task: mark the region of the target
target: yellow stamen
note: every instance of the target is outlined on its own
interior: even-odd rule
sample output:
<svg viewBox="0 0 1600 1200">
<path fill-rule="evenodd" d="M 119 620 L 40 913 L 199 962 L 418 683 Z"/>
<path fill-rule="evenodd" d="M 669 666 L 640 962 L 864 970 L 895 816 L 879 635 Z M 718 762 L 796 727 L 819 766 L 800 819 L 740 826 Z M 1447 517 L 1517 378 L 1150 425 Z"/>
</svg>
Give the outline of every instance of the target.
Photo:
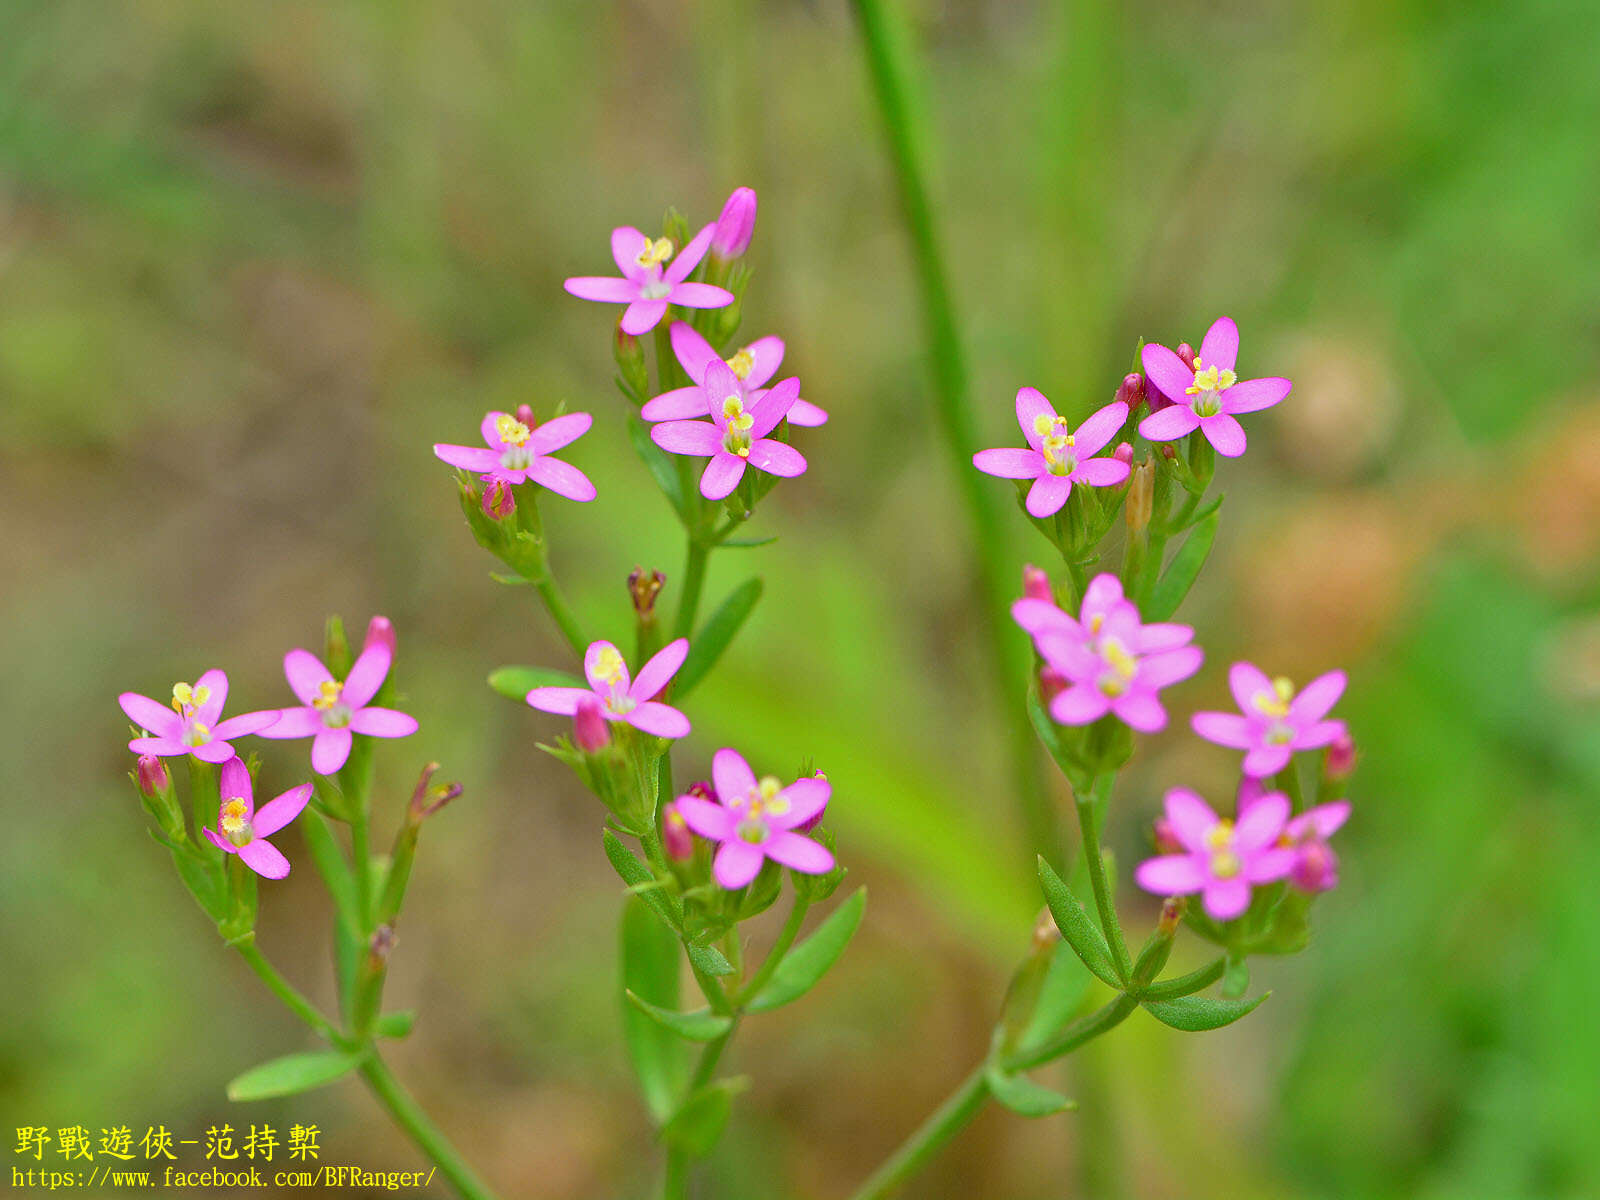
<svg viewBox="0 0 1600 1200">
<path fill-rule="evenodd" d="M 312 701 L 312 707 L 318 711 L 325 712 L 330 710 L 338 704 L 344 686 L 342 682 L 330 679 L 321 682 L 318 686 L 318 691 Z"/>
<path fill-rule="evenodd" d="M 1102 648 L 1103 655 L 1109 665 L 1124 679 L 1131 679 L 1137 670 L 1137 659 L 1115 640 L 1108 640 Z"/>
<path fill-rule="evenodd" d="M 1228 879 L 1239 875 L 1242 870 L 1242 863 L 1239 857 L 1230 850 L 1222 850 L 1213 854 L 1210 861 L 1211 874 L 1220 879 Z"/>
<path fill-rule="evenodd" d="M 207 686 L 192 687 L 187 683 L 180 682 L 174 685 L 172 691 L 172 707 L 181 715 L 190 715 L 207 702 L 211 694 L 211 689 Z"/>
<path fill-rule="evenodd" d="M 1231 844 L 1233 836 L 1233 825 L 1232 821 L 1224 819 L 1208 831 L 1203 839 L 1208 849 L 1215 851 L 1225 850 Z"/>
<path fill-rule="evenodd" d="M 595 662 L 595 675 L 610 686 L 620 683 L 625 671 L 625 663 L 620 653 L 613 647 L 607 646 L 600 651 Z"/>
<path fill-rule="evenodd" d="M 725 420 L 729 427 L 742 433 L 749 430 L 753 425 L 753 415 L 745 411 L 742 398 L 734 395 L 729 395 L 723 401 L 723 413 Z"/>
<path fill-rule="evenodd" d="M 1221 391 L 1234 386 L 1237 382 L 1237 376 L 1234 370 L 1220 370 L 1214 365 L 1204 368 L 1201 360 L 1197 357 L 1194 363 L 1195 372 L 1194 383 L 1186 389 L 1186 393 L 1192 395 Z"/>
<path fill-rule="evenodd" d="M 528 426 L 509 414 L 501 413 L 496 420 L 496 431 L 501 440 L 507 444 L 520 448 L 526 443 L 531 435 L 531 431 Z"/>
<path fill-rule="evenodd" d="M 1290 680 L 1284 677 L 1277 677 L 1272 682 L 1272 692 L 1263 691 L 1256 694 L 1254 704 L 1258 711 L 1267 716 L 1280 719 L 1287 715 L 1295 691 Z"/>
<path fill-rule="evenodd" d="M 230 836 L 243 832 L 248 824 L 248 805 L 241 797 L 229 798 L 223 805 L 219 817 L 219 825 L 223 833 Z"/>
<path fill-rule="evenodd" d="M 753 355 L 748 347 L 741 349 L 731 358 L 727 360 L 727 364 L 737 378 L 743 381 L 753 369 L 755 364 Z"/>
<path fill-rule="evenodd" d="M 669 238 L 663 237 L 652 242 L 648 240 L 645 248 L 635 257 L 639 266 L 648 267 L 660 265 L 671 258 L 674 252 L 673 242 Z"/>
</svg>

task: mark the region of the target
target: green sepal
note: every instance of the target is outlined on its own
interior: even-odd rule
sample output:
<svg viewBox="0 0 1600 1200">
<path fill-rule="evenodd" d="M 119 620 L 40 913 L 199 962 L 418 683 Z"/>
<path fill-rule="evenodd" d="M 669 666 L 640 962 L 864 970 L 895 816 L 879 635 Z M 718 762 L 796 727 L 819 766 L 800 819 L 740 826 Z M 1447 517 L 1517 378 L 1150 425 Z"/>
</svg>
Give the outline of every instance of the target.
<svg viewBox="0 0 1600 1200">
<path fill-rule="evenodd" d="M 1160 1022 L 1172 1028 L 1188 1032 L 1201 1032 L 1222 1028 L 1242 1018 L 1264 1002 L 1271 993 L 1267 992 L 1250 1001 L 1220 999 L 1191 995 L 1169 1000 L 1155 1000 L 1147 998 L 1141 1001 L 1143 1007 Z"/>
<path fill-rule="evenodd" d="M 361 1062 L 361 1054 L 330 1050 L 298 1053 L 265 1062 L 240 1074 L 227 1084 L 228 1099 L 238 1102 L 258 1100 L 298 1094 L 331 1084 L 355 1069 Z"/>
<path fill-rule="evenodd" d="M 794 947 L 782 960 L 762 990 L 744 1008 L 751 1013 L 767 1011 L 791 1002 L 808 992 L 841 957 L 861 921 L 866 901 L 866 888 L 860 888 L 836 908 L 812 935 Z"/>
<path fill-rule="evenodd" d="M 702 625 L 692 641 L 687 655 L 674 680 L 673 694 L 676 699 L 682 699 L 712 670 L 761 598 L 764 587 L 761 577 L 751 577 L 734 589 Z"/>
<path fill-rule="evenodd" d="M 732 1018 L 712 1013 L 707 1007 L 687 1013 L 662 1007 L 646 1000 L 631 990 L 625 990 L 626 998 L 640 1011 L 660 1025 L 687 1040 L 702 1042 L 712 1041 L 728 1032 L 733 1026 Z"/>
<path fill-rule="evenodd" d="M 779 535 L 771 535 L 767 536 L 755 536 L 739 538 L 729 538 L 717 543 L 721 548 L 756 548 L 772 544 L 779 540 Z"/>
<path fill-rule="evenodd" d="M 1105 937 L 1087 911 L 1044 858 L 1040 856 L 1037 861 L 1038 874 L 1047 905 L 1059 930 L 1086 967 L 1099 979 L 1115 989 L 1121 986 Z"/>
</svg>

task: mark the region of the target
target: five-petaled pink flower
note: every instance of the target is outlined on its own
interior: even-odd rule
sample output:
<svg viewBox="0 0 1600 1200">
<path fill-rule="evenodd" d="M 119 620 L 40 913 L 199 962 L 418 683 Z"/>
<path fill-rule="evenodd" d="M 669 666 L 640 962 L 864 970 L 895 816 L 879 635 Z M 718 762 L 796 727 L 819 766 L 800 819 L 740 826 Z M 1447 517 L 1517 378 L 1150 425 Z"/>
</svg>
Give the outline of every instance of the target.
<svg viewBox="0 0 1600 1200">
<path fill-rule="evenodd" d="M 1147 344 L 1142 351 L 1142 363 L 1151 382 L 1175 403 L 1153 412 L 1140 423 L 1139 432 L 1153 442 L 1175 441 L 1199 428 L 1218 454 L 1235 458 L 1246 451 L 1246 436 L 1235 415 L 1264 409 L 1283 401 L 1293 386 L 1287 378 L 1272 377 L 1240 381 L 1235 371 L 1239 341 L 1237 327 L 1230 318 L 1221 317 L 1207 331 L 1192 369 L 1173 351 L 1159 344 Z"/>
<path fill-rule="evenodd" d="M 735 749 L 723 748 L 713 757 L 713 776 L 717 802 L 688 793 L 676 799 L 677 812 L 692 831 L 719 844 L 712 870 L 719 885 L 732 891 L 751 883 L 767 858 L 801 873 L 822 875 L 834 867 L 834 857 L 828 849 L 796 829 L 814 822 L 828 803 L 832 786 L 821 776 L 802 778 L 784 788 L 771 775 L 758 780 L 744 758 Z"/>
<path fill-rule="evenodd" d="M 673 323 L 670 333 L 675 355 L 693 382 L 691 386 L 669 390 L 649 400 L 641 409 L 640 416 L 650 422 L 692 419 L 711 415 L 711 406 L 703 385 L 707 369 L 719 356 L 711 344 L 687 323 L 682 321 Z M 746 346 L 725 361 L 738 382 L 738 393 L 746 408 L 753 408 L 767 392 L 765 386 L 781 364 L 785 349 L 783 341 L 775 336 L 766 336 Z M 797 398 L 786 414 L 791 425 L 810 427 L 822 426 L 828 419 L 827 411 L 802 398 Z"/>
<path fill-rule="evenodd" d="M 748 409 L 742 384 L 728 364 L 718 359 L 709 363 L 701 386 L 712 421 L 671 419 L 651 428 L 651 439 L 668 452 L 710 459 L 701 477 L 701 494 L 708 500 L 720 500 L 732 493 L 742 479 L 747 464 L 770 474 L 783 477 L 795 477 L 806 471 L 806 459 L 792 446 L 765 436 L 778 426 L 798 398 L 799 380 L 792 376 L 769 389 Z"/>
<path fill-rule="evenodd" d="M 1237 823 L 1219 817 L 1198 794 L 1185 789 L 1172 789 L 1165 794 L 1166 833 L 1178 842 L 1182 852 L 1155 857 L 1140 864 L 1134 873 L 1137 884 L 1150 893 L 1172 896 L 1201 893 L 1206 912 L 1216 920 L 1227 921 L 1242 915 L 1249 906 L 1252 886 L 1283 879 L 1294 869 L 1297 852 L 1280 844 L 1290 812 L 1289 800 L 1279 792 L 1263 795 L 1241 812 Z"/>
<path fill-rule="evenodd" d="M 290 687 L 303 706 L 282 709 L 276 723 L 262 731 L 261 736 L 278 739 L 312 737 L 311 766 L 321 775 L 335 774 L 347 762 L 353 743 L 353 734 L 391 738 L 409 736 L 419 728 L 415 718 L 398 711 L 369 705 L 390 672 L 394 651 L 393 637 L 370 634 L 344 681 L 337 681 L 324 663 L 309 651 L 297 648 L 285 654 L 284 672 Z"/>
<path fill-rule="evenodd" d="M 592 643 L 585 654 L 584 671 L 590 688 L 550 686 L 531 689 L 525 701 L 534 708 L 559 715 L 576 716 L 586 701 L 599 701 L 599 715 L 609 722 L 621 721 L 648 734 L 665 738 L 682 738 L 691 731 L 690 722 L 681 711 L 655 700 L 682 666 L 689 649 L 688 639 L 680 638 L 668 644 L 642 666 L 637 676 L 631 679 L 623 656 L 613 644 L 604 640 Z"/>
<path fill-rule="evenodd" d="M 227 853 L 236 854 L 256 873 L 268 879 L 282 879 L 290 873 L 290 863 L 278 849 L 264 839 L 287 825 L 305 808 L 313 793 L 313 785 L 308 783 L 289 789 L 256 810 L 253 803 L 253 786 L 249 772 L 240 758 L 234 757 L 224 764 L 219 775 L 220 803 L 217 825 L 221 832 L 207 827 L 202 831 L 214 844 Z"/>
<path fill-rule="evenodd" d="M 1313 894 L 1331 889 L 1338 884 L 1338 857 L 1326 842 L 1348 819 L 1352 807 L 1347 801 L 1338 800 L 1313 807 L 1288 821 L 1277 844 L 1293 851 L 1296 861 L 1287 879 L 1299 890 Z M 1265 793 L 1261 780 L 1247 776 L 1241 782 L 1238 794 L 1238 808 L 1241 818 Z"/>
<path fill-rule="evenodd" d="M 636 336 L 655 328 L 671 304 L 689 308 L 720 308 L 732 303 L 735 296 L 724 288 L 704 283 L 686 281 L 709 249 L 717 226 L 709 223 L 674 257 L 674 244 L 666 237 L 652 240 L 634 227 L 617 227 L 612 234 L 612 253 L 623 277 L 572 277 L 563 284 L 569 293 L 585 300 L 627 304 L 620 323 L 624 333 Z"/>
<path fill-rule="evenodd" d="M 1343 671 L 1332 671 L 1314 679 L 1296 695 L 1290 680 L 1280 677 L 1273 680 L 1250 662 L 1237 662 L 1229 669 L 1229 684 L 1241 713 L 1199 712 L 1192 717 L 1192 727 L 1199 736 L 1223 746 L 1245 751 L 1243 774 L 1253 777 L 1269 776 L 1285 768 L 1295 752 L 1326 747 L 1347 731 L 1344 721 L 1324 719 L 1345 690 L 1346 677 Z"/>
<path fill-rule="evenodd" d="M 506 412 L 490 411 L 480 425 L 486 447 L 472 447 L 450 444 L 434 444 L 434 455 L 450 465 L 482 475 L 483 480 L 515 485 L 530 481 L 567 498 L 586 502 L 595 499 L 596 488 L 581 470 L 549 456 L 588 432 L 593 420 L 588 413 L 568 413 L 534 427 Z"/>
<path fill-rule="evenodd" d="M 1089 584 L 1076 621 L 1044 600 L 1019 600 L 1013 610 L 1019 622 L 1035 634 L 1035 643 L 1044 660 L 1070 684 L 1050 701 L 1050 713 L 1059 724 L 1085 725 L 1111 713 L 1138 732 L 1153 733 L 1165 727 L 1167 715 L 1157 696 L 1158 690 L 1192 676 L 1204 661 L 1201 649 L 1188 644 L 1194 633 L 1191 627 L 1166 623 L 1141 624 L 1136 606 L 1124 597 L 1117 577 L 1103 573 Z"/>
<path fill-rule="evenodd" d="M 973 456 L 974 465 L 982 472 L 1002 478 L 1035 480 L 1026 497 L 1027 512 L 1038 519 L 1054 515 L 1066 503 L 1074 483 L 1086 486 L 1107 486 L 1120 483 L 1130 475 L 1130 465 L 1113 457 L 1092 457 L 1109 443 L 1129 416 L 1127 403 L 1118 400 L 1092 414 L 1074 431 L 1054 410 L 1047 398 L 1036 388 L 1022 387 L 1016 394 L 1016 416 L 1029 448 L 1001 448 L 982 450 Z"/>
<path fill-rule="evenodd" d="M 244 714 L 223 720 L 221 715 L 229 689 L 226 673 L 216 669 L 205 671 L 193 685 L 181 682 L 173 686 L 170 707 L 143 695 L 130 692 L 120 694 L 118 701 L 126 716 L 149 735 L 131 739 L 129 749 L 137 754 L 162 757 L 192 754 L 203 761 L 220 765 L 235 756 L 229 739 L 263 731 L 278 719 L 275 709 Z"/>
</svg>

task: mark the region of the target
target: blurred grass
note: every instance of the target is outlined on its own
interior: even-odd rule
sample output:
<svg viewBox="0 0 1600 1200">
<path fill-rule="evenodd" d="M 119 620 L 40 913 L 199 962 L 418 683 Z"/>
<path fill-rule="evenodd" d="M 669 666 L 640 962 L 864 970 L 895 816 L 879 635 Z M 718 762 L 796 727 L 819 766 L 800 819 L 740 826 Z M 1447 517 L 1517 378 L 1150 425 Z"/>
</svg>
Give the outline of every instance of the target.
<svg viewBox="0 0 1600 1200">
<path fill-rule="evenodd" d="M 834 981 L 777 1021 L 753 1022 L 733 1064 L 757 1076 L 713 1172 L 723 1196 L 781 1176 L 797 1197 L 843 1193 L 981 1054 L 1007 964 L 1025 943 L 1035 902 L 1003 770 L 1004 724 L 988 702 L 954 486 L 937 445 L 904 245 L 845 4 L 700 3 L 168 6 L 74 1 L 0 7 L 0 591 L 8 835 L 0 847 L 0 953 L 18 982 L 0 1002 L 0 1108 L 15 1126 L 319 1120 L 340 1157 L 397 1168 L 413 1158 L 354 1087 L 234 1110 L 221 1083 L 301 1040 L 173 885 L 126 786 L 114 694 L 225 665 L 241 708 L 278 703 L 282 650 L 314 641 L 324 611 L 389 612 L 401 629 L 400 679 L 425 732 L 382 759 L 393 805 L 428 756 L 469 787 L 426 838 L 390 987 L 423 1015 L 399 1069 L 509 1195 L 640 1195 L 644 1125 L 619 1052 L 611 979 L 617 889 L 598 853 L 597 811 L 532 747 L 551 727 L 481 685 L 500 662 L 566 660 L 530 596 L 490 584 L 429 443 L 469 438 L 485 407 L 566 402 L 598 417 L 572 457 L 601 487 L 596 505 L 551 507 L 558 568 L 609 637 L 628 631 L 623 575 L 635 563 L 682 571 L 669 514 L 627 452 L 602 311 L 561 295 L 559 278 L 604 267 L 606 230 L 677 205 L 702 220 L 741 182 L 762 192 L 747 333 L 781 332 L 793 367 L 835 418 L 803 442 L 814 469 L 773 495 L 758 522 L 781 541 L 715 563 L 710 598 L 759 570 L 768 595 L 724 670 L 696 695 L 686 773 L 726 739 L 780 771 L 811 756 L 834 780 L 843 853 L 874 894 L 873 914 Z M 1136 1017 L 1063 1084 L 1106 1121 L 982 1119 L 919 1186 L 918 1196 L 1060 1196 L 1089 1129 L 1106 1130 L 1116 1189 L 1142 1196 L 1589 1196 L 1600 1190 L 1589 1134 L 1600 1114 L 1596 831 L 1600 462 L 1597 9 L 1584 2 L 1113 6 L 1105 3 L 909 3 L 932 107 L 935 194 L 988 442 L 1012 437 L 1011 393 L 1028 381 L 1080 413 L 1109 399 L 1138 337 L 1195 340 L 1219 310 L 1240 320 L 1245 364 L 1298 379 L 1292 401 L 1250 424 L 1251 454 L 1226 472 L 1229 501 L 1215 561 L 1189 608 L 1211 661 L 1175 708 L 1221 700 L 1226 662 L 1245 654 L 1299 676 L 1343 663 L 1364 758 L 1339 889 L 1320 906 L 1312 951 L 1254 972 L 1275 998 L 1239 1028 L 1190 1040 Z M 1109 834 L 1124 863 L 1138 854 L 1161 788 L 1183 781 L 1222 797 L 1232 759 L 1172 730 L 1140 755 Z M 303 871 L 264 896 L 263 942 L 314 995 L 327 998 L 325 909 Z M 1046 553 L 1018 519 L 992 534 L 1017 563 Z M 305 771 L 301 746 L 264 748 L 274 779 Z M 1123 890 L 1136 936 L 1153 910 Z"/>
</svg>

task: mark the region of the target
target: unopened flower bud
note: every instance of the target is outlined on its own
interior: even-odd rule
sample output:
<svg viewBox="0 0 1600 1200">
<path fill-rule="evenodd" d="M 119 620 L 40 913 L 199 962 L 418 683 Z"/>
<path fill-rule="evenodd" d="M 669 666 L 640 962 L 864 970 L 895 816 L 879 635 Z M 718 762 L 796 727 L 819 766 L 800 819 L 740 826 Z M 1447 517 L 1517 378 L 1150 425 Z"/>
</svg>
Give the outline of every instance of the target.
<svg viewBox="0 0 1600 1200">
<path fill-rule="evenodd" d="M 795 831 L 801 833 L 808 833 L 814 830 L 821 822 L 826 812 L 826 804 L 822 809 L 818 810 L 814 815 L 795 827 Z M 821 771 L 815 771 L 813 778 L 826 782 L 828 777 Z"/>
<path fill-rule="evenodd" d="M 325 662 L 335 678 L 342 678 L 350 671 L 352 659 L 345 629 L 341 617 L 335 614 L 328 617 L 325 627 Z"/>
<path fill-rule="evenodd" d="M 421 771 L 408 807 L 408 814 L 413 823 L 418 823 L 436 813 L 446 805 L 462 794 L 463 788 L 459 783 L 432 785 L 432 776 L 441 768 L 439 762 L 430 762 Z"/>
<path fill-rule="evenodd" d="M 1125 514 L 1127 527 L 1130 533 L 1141 533 L 1149 527 L 1153 509 L 1154 463 L 1147 458 L 1132 469 L 1126 500 Z"/>
<path fill-rule="evenodd" d="M 1164 900 L 1158 922 L 1157 932 L 1163 936 L 1173 936 L 1186 907 L 1186 900 L 1182 897 L 1169 897 Z"/>
<path fill-rule="evenodd" d="M 1164 816 L 1159 816 L 1154 823 L 1154 837 L 1156 850 L 1162 854 L 1174 854 L 1183 852 L 1183 848 L 1170 821 Z"/>
<path fill-rule="evenodd" d="M 1332 889 L 1338 882 L 1338 860 L 1336 855 L 1324 841 L 1314 838 L 1299 846 L 1299 855 L 1289 879 L 1300 890 L 1310 893 L 1316 893 Z"/>
<path fill-rule="evenodd" d="M 1357 761 L 1357 752 L 1355 744 L 1348 732 L 1340 734 L 1327 748 L 1324 766 L 1325 775 L 1331 780 L 1340 781 L 1348 778 L 1354 771 Z"/>
<path fill-rule="evenodd" d="M 1177 456 L 1175 444 L 1170 442 L 1166 443 L 1160 443 L 1159 448 L 1163 457 L 1170 461 L 1175 460 Z"/>
<path fill-rule="evenodd" d="M 680 249 L 688 245 L 691 238 L 689 225 L 686 217 L 674 206 L 669 206 L 664 215 L 663 224 L 663 236 L 672 243 L 673 247 Z"/>
<path fill-rule="evenodd" d="M 610 733 L 598 702 L 590 697 L 579 702 L 573 718 L 573 739 L 578 748 L 588 754 L 594 754 L 604 749 L 610 742 Z"/>
<path fill-rule="evenodd" d="M 719 802 L 718 796 L 713 783 L 709 781 L 694 781 L 686 789 L 687 794 L 714 804 Z"/>
<path fill-rule="evenodd" d="M 1043 600 L 1051 603 L 1054 599 L 1051 584 L 1048 576 L 1044 570 L 1032 564 L 1026 564 L 1023 569 L 1023 598 Z"/>
<path fill-rule="evenodd" d="M 652 570 L 648 572 L 636 566 L 628 576 L 628 589 L 637 617 L 648 618 L 653 616 L 655 601 L 665 582 L 665 576 L 658 571 Z"/>
<path fill-rule="evenodd" d="M 370 619 L 363 645 L 364 650 L 377 645 L 385 645 L 392 655 L 395 650 L 397 639 L 393 623 L 385 616 L 378 614 Z"/>
<path fill-rule="evenodd" d="M 167 791 L 171 786 L 171 779 L 160 757 L 146 754 L 140 756 L 137 761 L 136 773 L 139 790 L 146 798 L 152 798 Z"/>
<path fill-rule="evenodd" d="M 1113 458 L 1117 461 L 1122 462 L 1131 466 L 1134 452 L 1133 446 L 1125 441 L 1118 444 L 1113 453 Z"/>
<path fill-rule="evenodd" d="M 1053 699 L 1070 686 L 1070 680 L 1061 672 L 1054 667 L 1047 664 L 1040 669 L 1039 676 L 1040 700 L 1046 707 Z"/>
<path fill-rule="evenodd" d="M 1145 399 L 1145 383 L 1144 376 L 1136 371 L 1126 375 L 1116 391 L 1115 400 L 1127 403 L 1130 413 L 1136 412 L 1139 406 Z"/>
<path fill-rule="evenodd" d="M 1196 353 L 1192 346 L 1186 342 L 1178 344 L 1175 353 L 1192 372 L 1196 359 Z"/>
<path fill-rule="evenodd" d="M 676 802 L 672 801 L 663 806 L 661 818 L 663 847 L 668 857 L 674 861 L 683 862 L 693 857 L 694 851 L 693 837 L 685 819 L 678 810 Z"/>
<path fill-rule="evenodd" d="M 515 512 L 516 505 L 511 486 L 503 479 L 496 477 L 487 484 L 481 498 L 481 508 L 485 515 L 496 521 L 504 520 Z"/>
<path fill-rule="evenodd" d="M 750 244 L 757 211 L 757 196 L 753 188 L 739 187 L 734 190 L 726 202 L 717 221 L 711 245 L 711 252 L 724 259 L 736 258 L 744 254 Z"/>
<path fill-rule="evenodd" d="M 531 405 L 525 404 L 519 404 L 514 412 L 515 419 L 530 430 L 537 428 L 538 423 Z"/>
</svg>

